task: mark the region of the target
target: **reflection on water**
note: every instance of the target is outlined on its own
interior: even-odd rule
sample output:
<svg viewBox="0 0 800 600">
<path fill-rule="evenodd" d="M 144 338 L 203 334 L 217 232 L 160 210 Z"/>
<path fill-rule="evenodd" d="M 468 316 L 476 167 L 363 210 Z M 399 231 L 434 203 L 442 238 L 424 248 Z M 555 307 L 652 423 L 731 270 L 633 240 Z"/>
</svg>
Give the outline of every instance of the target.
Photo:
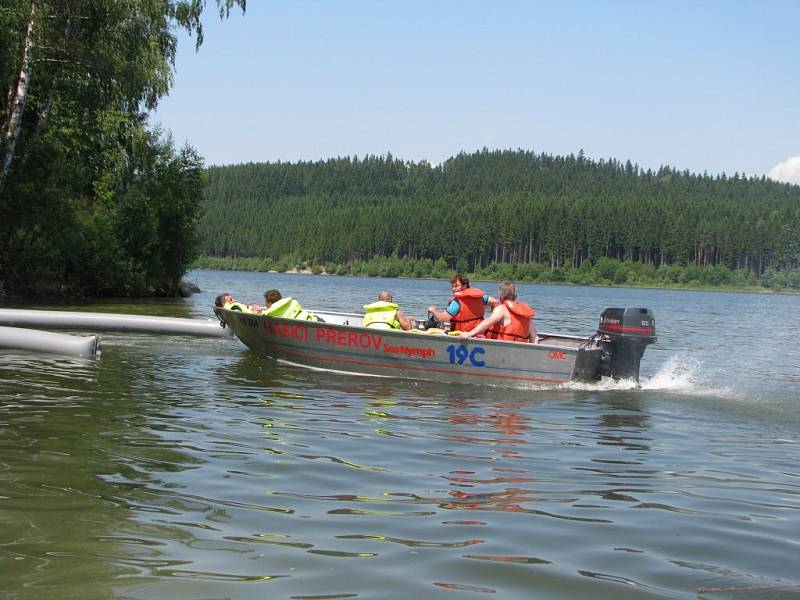
<svg viewBox="0 0 800 600">
<path fill-rule="evenodd" d="M 713 378 L 716 363 L 685 374 L 687 362 L 663 360 L 650 370 L 641 390 L 615 386 L 567 386 L 550 389 L 511 390 L 345 376 L 290 368 L 258 357 L 235 341 L 106 334 L 101 361 L 13 355 L 0 356 L 0 589 L 5 597 L 248 598 L 380 598 L 494 595 L 501 598 L 560 597 L 800 597 L 794 558 L 800 529 L 799 419 L 783 389 L 763 384 L 759 404 L 748 403 L 749 373 L 734 382 Z M 534 287 L 539 306 L 597 312 L 579 289 Z M 366 293 L 365 285 L 394 288 L 410 297 L 402 282 L 353 280 L 351 296 L 336 296 L 343 305 Z M 642 303 L 663 302 L 656 316 L 680 312 L 662 292 L 648 291 Z M 315 290 L 307 277 L 303 295 L 331 296 L 330 289 Z M 660 320 L 665 339 L 681 337 Z M 739 398 L 724 393 L 728 386 L 748 392 Z M 238 288 L 221 280 L 205 288 Z M 201 314 L 202 297 L 188 309 Z M 223 274 L 247 282 L 248 274 Z"/>
</svg>

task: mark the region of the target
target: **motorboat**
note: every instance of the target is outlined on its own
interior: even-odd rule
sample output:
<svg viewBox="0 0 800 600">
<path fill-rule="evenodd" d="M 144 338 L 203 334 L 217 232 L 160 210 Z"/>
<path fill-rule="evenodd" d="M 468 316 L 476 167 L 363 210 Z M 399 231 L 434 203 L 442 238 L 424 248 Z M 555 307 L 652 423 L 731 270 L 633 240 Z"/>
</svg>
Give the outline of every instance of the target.
<svg viewBox="0 0 800 600">
<path fill-rule="evenodd" d="M 605 377 L 638 381 L 641 359 L 646 346 L 656 341 L 654 316 L 648 308 L 608 308 L 601 314 L 598 330 L 586 337 L 541 332 L 537 344 L 480 338 L 462 339 L 433 322 L 408 331 L 362 327 L 362 314 L 337 312 L 311 311 L 319 320 L 300 320 L 260 315 L 214 307 L 215 315 L 252 351 L 283 363 L 305 368 L 359 375 L 520 387 L 576 381 L 593 382 Z"/>
</svg>

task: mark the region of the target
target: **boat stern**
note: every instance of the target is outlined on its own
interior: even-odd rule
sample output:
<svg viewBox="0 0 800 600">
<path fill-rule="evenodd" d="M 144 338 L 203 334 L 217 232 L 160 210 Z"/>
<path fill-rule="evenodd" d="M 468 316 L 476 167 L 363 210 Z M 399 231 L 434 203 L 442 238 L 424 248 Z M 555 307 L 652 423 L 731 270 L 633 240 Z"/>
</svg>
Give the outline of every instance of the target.
<svg viewBox="0 0 800 600">
<path fill-rule="evenodd" d="M 601 369 L 603 354 L 603 349 L 599 347 L 585 347 L 578 350 L 571 380 L 583 382 L 594 382 L 600 380 L 601 376 Z"/>
<path fill-rule="evenodd" d="M 602 314 L 597 332 L 603 352 L 600 368 L 600 375 L 611 377 L 616 380 L 623 379 L 630 379 L 639 383 L 640 362 L 646 347 L 656 341 L 655 319 L 650 309 L 646 308 L 607 308 Z"/>
</svg>

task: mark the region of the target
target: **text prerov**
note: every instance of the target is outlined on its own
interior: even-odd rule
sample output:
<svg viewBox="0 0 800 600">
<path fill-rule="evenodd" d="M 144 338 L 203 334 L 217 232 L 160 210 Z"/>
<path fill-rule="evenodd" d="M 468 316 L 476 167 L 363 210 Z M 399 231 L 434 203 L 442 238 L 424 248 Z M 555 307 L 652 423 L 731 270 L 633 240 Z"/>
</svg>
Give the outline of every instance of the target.
<svg viewBox="0 0 800 600">
<path fill-rule="evenodd" d="M 435 349 L 430 347 L 415 347 L 404 344 L 393 345 L 389 344 L 383 344 L 383 335 L 355 331 L 339 330 L 330 327 L 318 328 L 312 333 L 310 328 L 301 323 L 293 324 L 268 322 L 262 323 L 265 332 L 275 336 L 303 341 L 309 341 L 312 337 L 316 341 L 335 346 L 382 350 L 386 353 L 395 354 L 403 354 L 408 357 L 433 358 L 436 354 Z"/>
</svg>

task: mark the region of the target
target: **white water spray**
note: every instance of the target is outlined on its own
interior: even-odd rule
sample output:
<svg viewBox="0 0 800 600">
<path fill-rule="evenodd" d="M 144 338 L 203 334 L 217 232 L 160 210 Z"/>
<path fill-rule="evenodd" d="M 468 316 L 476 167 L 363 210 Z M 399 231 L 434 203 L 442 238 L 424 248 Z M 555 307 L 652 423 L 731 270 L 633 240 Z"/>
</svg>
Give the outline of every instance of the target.
<svg viewBox="0 0 800 600">
<path fill-rule="evenodd" d="M 703 371 L 703 365 L 700 360 L 684 355 L 676 355 L 671 357 L 661 366 L 657 372 L 650 377 L 641 380 L 641 388 L 645 390 L 662 390 L 683 393 L 701 393 L 707 390 L 699 376 Z"/>
<path fill-rule="evenodd" d="M 652 376 L 640 378 L 639 389 L 649 391 L 663 391 L 672 393 L 711 396 L 729 396 L 734 395 L 730 389 L 713 387 L 701 377 L 704 372 L 704 366 L 702 361 L 684 354 L 671 356 Z M 617 391 L 637 389 L 636 383 L 631 380 L 615 380 L 604 377 L 601 381 L 592 383 L 570 382 L 561 385 L 565 389 L 595 391 Z"/>
</svg>

